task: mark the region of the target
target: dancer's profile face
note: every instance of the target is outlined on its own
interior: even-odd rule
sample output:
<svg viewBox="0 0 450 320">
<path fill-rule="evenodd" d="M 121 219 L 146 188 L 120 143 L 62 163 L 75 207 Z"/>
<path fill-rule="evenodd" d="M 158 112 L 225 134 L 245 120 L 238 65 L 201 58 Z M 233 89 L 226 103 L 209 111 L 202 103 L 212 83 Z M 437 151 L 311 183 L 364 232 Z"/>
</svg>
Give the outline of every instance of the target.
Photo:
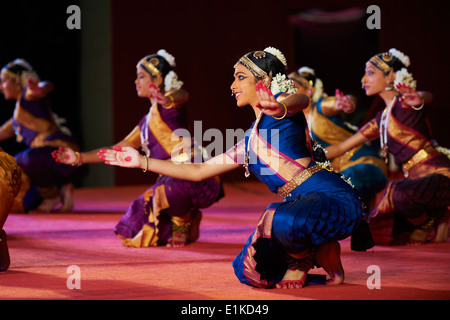
<svg viewBox="0 0 450 320">
<path fill-rule="evenodd" d="M 256 93 L 255 86 L 256 84 L 254 75 L 242 64 L 237 64 L 235 68 L 234 77 L 234 81 L 231 86 L 231 89 L 237 101 L 237 105 L 240 107 L 246 106 L 248 105 L 255 106 L 259 103 Z"/>
<path fill-rule="evenodd" d="M 18 99 L 22 93 L 22 87 L 18 82 L 17 84 L 17 79 L 13 79 L 7 75 L 2 72 L 0 76 L 0 91 L 3 93 L 5 100 L 11 100 Z"/>
<path fill-rule="evenodd" d="M 144 69 L 138 65 L 137 70 L 137 76 L 135 82 L 137 94 L 139 97 L 144 98 L 148 97 L 150 93 L 149 88 L 149 86 L 152 81 L 150 74 Z"/>
<path fill-rule="evenodd" d="M 364 75 L 361 80 L 364 89 L 366 93 L 366 95 L 370 96 L 378 94 L 384 91 L 389 84 L 390 80 L 389 75 L 387 76 L 379 69 L 373 65 L 369 60 L 365 67 L 365 71 Z"/>
</svg>

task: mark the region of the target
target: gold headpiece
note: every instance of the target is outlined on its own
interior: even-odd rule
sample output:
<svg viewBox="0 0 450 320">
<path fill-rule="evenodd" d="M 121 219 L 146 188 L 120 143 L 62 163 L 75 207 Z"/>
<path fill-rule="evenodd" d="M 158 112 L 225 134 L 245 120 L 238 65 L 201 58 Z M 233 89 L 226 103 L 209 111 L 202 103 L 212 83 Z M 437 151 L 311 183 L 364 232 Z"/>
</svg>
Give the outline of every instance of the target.
<svg viewBox="0 0 450 320">
<path fill-rule="evenodd" d="M 388 53 L 384 53 L 382 56 L 382 58 L 380 58 L 377 56 L 373 56 L 370 60 L 372 63 L 386 74 L 390 72 L 391 68 L 385 61 L 389 61 L 392 59 L 392 55 Z"/>
<path fill-rule="evenodd" d="M 293 72 L 288 75 L 289 80 L 290 79 L 293 80 L 298 83 L 306 89 L 308 89 L 313 86 L 313 81 L 311 80 L 308 81 L 302 74 L 299 74 L 295 72 Z"/>
<path fill-rule="evenodd" d="M 268 75 L 267 74 L 267 73 L 259 67 L 252 61 L 248 58 L 246 53 L 238 62 L 239 63 L 240 63 L 247 67 L 256 77 L 262 78 Z M 265 53 L 262 51 L 258 51 L 253 54 L 256 59 L 260 58 L 265 57 Z"/>
<path fill-rule="evenodd" d="M 139 64 L 143 66 L 147 71 L 155 75 L 161 75 L 161 71 L 156 68 L 156 67 L 159 63 L 159 61 L 157 58 L 153 58 L 148 61 L 145 58 L 140 60 Z"/>
<path fill-rule="evenodd" d="M 1 71 L 1 73 L 5 75 L 6 76 L 7 76 L 12 79 L 15 79 L 20 77 L 19 75 L 11 71 L 6 68 L 3 68 Z"/>
</svg>

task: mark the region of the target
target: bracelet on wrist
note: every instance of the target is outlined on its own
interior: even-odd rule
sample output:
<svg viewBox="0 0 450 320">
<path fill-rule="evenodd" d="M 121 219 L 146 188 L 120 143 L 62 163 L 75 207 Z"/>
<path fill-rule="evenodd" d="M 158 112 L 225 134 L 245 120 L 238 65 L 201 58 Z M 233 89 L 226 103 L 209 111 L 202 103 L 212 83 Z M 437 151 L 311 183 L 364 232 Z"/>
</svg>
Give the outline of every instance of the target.
<svg viewBox="0 0 450 320">
<path fill-rule="evenodd" d="M 171 95 L 167 95 L 166 98 L 169 98 L 171 100 L 171 104 L 168 106 L 167 107 L 164 103 L 163 106 L 162 104 L 163 108 L 168 109 L 170 109 L 174 107 L 175 106 L 174 99 Z"/>
<path fill-rule="evenodd" d="M 75 154 L 77 158 L 75 162 L 70 165 L 74 166 L 80 166 L 84 163 L 82 163 L 82 158 L 80 153 L 76 151 Z"/>
<path fill-rule="evenodd" d="M 280 120 L 285 118 L 288 112 L 287 106 L 283 103 L 281 101 L 280 104 L 284 107 L 285 111 L 284 110 L 284 115 L 280 117 L 276 117 L 274 116 L 275 119 Z"/>
<path fill-rule="evenodd" d="M 144 156 L 145 160 L 145 169 L 142 169 L 142 170 L 144 173 L 148 171 L 148 157 Z"/>
<path fill-rule="evenodd" d="M 410 106 L 411 108 L 417 111 L 422 109 L 424 106 L 424 101 L 423 99 L 421 100 L 422 104 L 421 105 L 417 107 L 415 106 Z"/>
</svg>

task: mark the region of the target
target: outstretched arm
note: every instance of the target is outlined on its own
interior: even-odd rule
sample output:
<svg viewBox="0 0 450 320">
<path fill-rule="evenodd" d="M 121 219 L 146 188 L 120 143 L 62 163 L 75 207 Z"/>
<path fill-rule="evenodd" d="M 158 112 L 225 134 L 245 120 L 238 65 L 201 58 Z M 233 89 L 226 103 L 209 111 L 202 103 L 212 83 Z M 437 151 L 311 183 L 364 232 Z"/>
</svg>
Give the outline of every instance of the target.
<svg viewBox="0 0 450 320">
<path fill-rule="evenodd" d="M 203 163 L 176 163 L 172 161 L 148 158 L 140 154 L 136 149 L 129 147 L 123 147 L 117 146 L 112 149 L 102 149 L 98 154 L 99 159 L 105 161 L 105 164 L 131 168 L 139 168 L 145 171 L 149 171 L 179 179 L 194 181 L 199 181 L 225 173 L 239 167 L 239 164 L 233 162 L 224 154 L 219 155 Z"/>
<path fill-rule="evenodd" d="M 325 148 L 327 152 L 327 159 L 332 159 L 334 158 L 342 155 L 353 148 L 358 146 L 368 141 L 368 140 L 364 135 L 359 132 L 357 132 L 352 136 L 345 140 L 339 143 Z"/>
<path fill-rule="evenodd" d="M 102 163 L 103 161 L 98 157 L 98 153 L 103 148 L 99 148 L 91 151 L 85 152 L 78 152 L 70 148 L 61 147 L 57 150 L 53 151 L 52 155 L 56 162 L 62 163 L 68 165 L 78 165 L 92 163 Z M 124 146 L 131 147 L 130 143 L 124 140 L 123 140 L 113 146 Z"/>
</svg>

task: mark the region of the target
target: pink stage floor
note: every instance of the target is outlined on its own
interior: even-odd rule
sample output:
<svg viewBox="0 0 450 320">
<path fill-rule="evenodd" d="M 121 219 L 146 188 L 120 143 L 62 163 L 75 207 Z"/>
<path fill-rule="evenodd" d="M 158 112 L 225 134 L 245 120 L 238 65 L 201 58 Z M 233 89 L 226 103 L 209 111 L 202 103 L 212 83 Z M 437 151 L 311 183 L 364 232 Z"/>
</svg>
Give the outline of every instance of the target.
<svg viewBox="0 0 450 320">
<path fill-rule="evenodd" d="M 123 246 L 112 230 L 131 200 L 145 190 L 145 186 L 75 189 L 75 212 L 56 214 L 11 214 L 5 224 L 12 263 L 9 270 L 0 274 L 0 300 L 15 299 L 90 300 L 287 300 L 450 300 L 450 243 L 433 243 L 420 246 L 398 246 L 390 247 L 376 246 L 368 252 L 354 252 L 350 250 L 350 240 L 342 240 L 342 260 L 346 274 L 345 283 L 337 286 L 312 285 L 296 290 L 270 289 L 266 290 L 253 288 L 239 283 L 233 272 L 231 263 L 242 247 L 268 203 L 280 200 L 257 181 L 243 184 L 225 184 L 226 197 L 210 208 L 204 210 L 199 241 L 184 248 L 128 248 Z M 368 288 L 368 280 L 373 275 L 370 266 L 378 267 L 380 288 Z M 79 273 L 71 273 L 70 266 L 76 266 Z M 76 274 L 80 275 L 79 282 L 72 279 Z M 79 284 L 80 288 L 69 288 L 71 284 Z M 314 273 L 323 273 L 320 269 Z M 369 281 L 372 286 L 376 283 Z"/>
</svg>

